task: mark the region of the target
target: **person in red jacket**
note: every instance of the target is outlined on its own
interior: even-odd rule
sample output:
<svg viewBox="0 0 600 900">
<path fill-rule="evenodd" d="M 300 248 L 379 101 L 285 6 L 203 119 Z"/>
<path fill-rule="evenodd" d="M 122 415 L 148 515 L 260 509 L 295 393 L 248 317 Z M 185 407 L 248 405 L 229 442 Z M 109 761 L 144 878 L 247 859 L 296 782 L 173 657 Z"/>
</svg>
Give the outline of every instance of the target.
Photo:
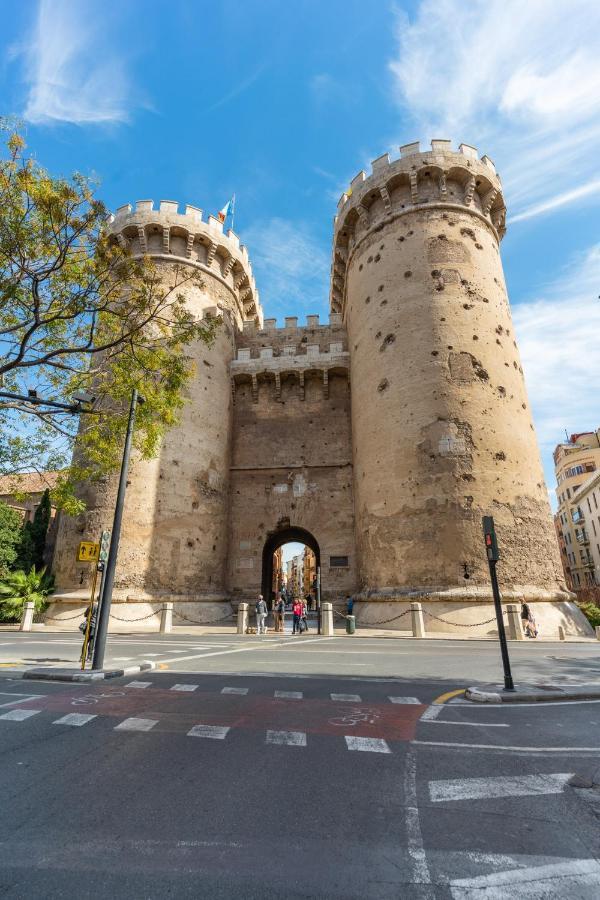
<svg viewBox="0 0 600 900">
<path fill-rule="evenodd" d="M 302 613 L 302 605 L 300 601 L 296 599 L 293 604 L 292 610 L 293 614 L 293 627 L 292 634 L 300 633 L 300 621 Z"/>
</svg>

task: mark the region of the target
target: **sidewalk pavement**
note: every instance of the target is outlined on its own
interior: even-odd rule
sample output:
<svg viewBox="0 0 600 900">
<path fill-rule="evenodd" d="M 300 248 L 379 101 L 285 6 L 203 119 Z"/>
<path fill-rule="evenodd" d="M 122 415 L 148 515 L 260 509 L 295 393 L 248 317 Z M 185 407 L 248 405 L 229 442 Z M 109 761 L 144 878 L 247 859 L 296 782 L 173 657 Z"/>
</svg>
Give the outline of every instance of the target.
<svg viewBox="0 0 600 900">
<path fill-rule="evenodd" d="M 465 693 L 465 699 L 473 702 L 497 704 L 504 703 L 519 703 L 563 701 L 576 700 L 600 700 L 600 683 L 577 686 L 573 685 L 527 684 L 520 684 L 516 686 L 514 691 L 506 691 L 502 685 L 496 684 L 468 688 Z"/>
</svg>

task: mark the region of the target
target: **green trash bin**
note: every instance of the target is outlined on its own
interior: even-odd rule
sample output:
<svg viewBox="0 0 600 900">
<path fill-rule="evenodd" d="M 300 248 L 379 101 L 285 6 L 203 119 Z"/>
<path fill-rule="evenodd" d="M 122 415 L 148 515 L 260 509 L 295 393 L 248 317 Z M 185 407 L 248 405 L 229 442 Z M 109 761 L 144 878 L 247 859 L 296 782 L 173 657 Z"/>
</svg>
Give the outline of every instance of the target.
<svg viewBox="0 0 600 900">
<path fill-rule="evenodd" d="M 354 634 L 356 627 L 356 620 L 354 615 L 346 615 L 346 630 L 347 634 Z"/>
</svg>

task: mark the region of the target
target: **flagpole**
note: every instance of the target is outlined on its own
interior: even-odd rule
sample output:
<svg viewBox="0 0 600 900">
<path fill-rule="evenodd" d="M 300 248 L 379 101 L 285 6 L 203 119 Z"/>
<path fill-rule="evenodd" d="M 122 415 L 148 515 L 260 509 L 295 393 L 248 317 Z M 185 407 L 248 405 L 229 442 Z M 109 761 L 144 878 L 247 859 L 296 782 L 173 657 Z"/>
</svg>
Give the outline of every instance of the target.
<svg viewBox="0 0 600 900">
<path fill-rule="evenodd" d="M 232 203 L 231 222 L 231 229 L 233 232 L 234 228 L 235 204 L 235 194 L 234 192 L 232 199 Z"/>
</svg>

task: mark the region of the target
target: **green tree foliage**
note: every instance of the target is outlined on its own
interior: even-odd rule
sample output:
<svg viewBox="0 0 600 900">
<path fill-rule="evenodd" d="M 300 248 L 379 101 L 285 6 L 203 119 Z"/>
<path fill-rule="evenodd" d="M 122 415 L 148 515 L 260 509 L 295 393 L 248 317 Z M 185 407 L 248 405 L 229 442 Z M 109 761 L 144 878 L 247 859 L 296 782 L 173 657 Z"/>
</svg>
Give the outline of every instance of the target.
<svg viewBox="0 0 600 900">
<path fill-rule="evenodd" d="M 51 505 L 49 488 L 45 490 L 36 509 L 32 521 L 24 524 L 18 552 L 18 556 L 15 567 L 29 571 L 32 566 L 39 570 L 44 566 L 44 556 L 48 529 L 51 518 Z"/>
<path fill-rule="evenodd" d="M 35 605 L 35 611 L 39 612 L 43 610 L 47 601 L 47 597 L 54 589 L 53 578 L 46 575 L 44 567 L 38 572 L 33 566 L 28 573 L 20 570 L 4 575 L 0 580 L 0 621 L 20 621 L 25 601 L 33 601 Z"/>
<path fill-rule="evenodd" d="M 21 536 L 21 518 L 18 512 L 0 500 L 0 577 L 7 573 L 12 567 L 17 557 L 17 548 L 19 544 Z"/>
<path fill-rule="evenodd" d="M 164 271 L 149 258 L 133 258 L 109 231 L 107 210 L 94 194 L 95 184 L 78 173 L 69 179 L 53 177 L 26 153 L 21 134 L 8 126 L 5 157 L 0 158 L 0 377 L 4 390 L 21 395 L 25 400 L 0 399 L 0 474 L 14 475 L 35 469 L 65 470 L 52 499 L 72 513 L 81 508 L 72 491 L 76 480 L 101 477 L 118 466 L 126 425 L 129 398 L 135 386 L 146 399 L 136 418 L 135 447 L 145 459 L 156 454 L 163 432 L 175 423 L 183 403 L 185 388 L 195 369 L 187 349 L 192 342 L 212 342 L 219 319 L 197 321 L 185 302 L 183 288 L 203 286 L 198 272 L 186 266 L 170 266 Z M 32 389 L 45 399 L 68 400 L 81 391 L 96 397 L 91 414 L 76 416 L 34 403 L 26 398 Z M 77 441 L 76 463 L 69 465 L 76 437 Z"/>
<path fill-rule="evenodd" d="M 579 607 L 590 623 L 593 627 L 600 626 L 600 607 L 595 603 L 591 601 L 585 601 L 583 602 L 578 602 Z"/>
</svg>

